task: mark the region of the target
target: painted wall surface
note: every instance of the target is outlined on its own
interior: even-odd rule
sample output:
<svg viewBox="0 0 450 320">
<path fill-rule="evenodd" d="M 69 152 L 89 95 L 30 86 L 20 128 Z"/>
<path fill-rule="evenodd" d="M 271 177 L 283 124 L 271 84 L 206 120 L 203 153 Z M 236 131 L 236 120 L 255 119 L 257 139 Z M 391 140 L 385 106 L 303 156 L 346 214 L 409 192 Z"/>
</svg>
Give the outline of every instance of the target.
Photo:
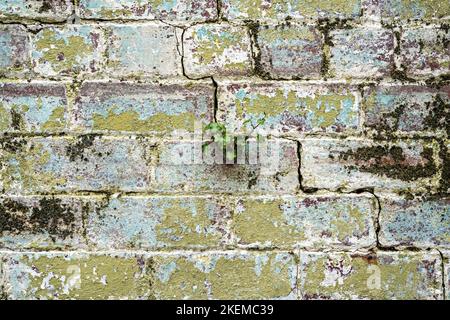
<svg viewBox="0 0 450 320">
<path fill-rule="evenodd" d="M 435 0 L 0 0 L 0 299 L 450 299 L 450 1 Z"/>
</svg>

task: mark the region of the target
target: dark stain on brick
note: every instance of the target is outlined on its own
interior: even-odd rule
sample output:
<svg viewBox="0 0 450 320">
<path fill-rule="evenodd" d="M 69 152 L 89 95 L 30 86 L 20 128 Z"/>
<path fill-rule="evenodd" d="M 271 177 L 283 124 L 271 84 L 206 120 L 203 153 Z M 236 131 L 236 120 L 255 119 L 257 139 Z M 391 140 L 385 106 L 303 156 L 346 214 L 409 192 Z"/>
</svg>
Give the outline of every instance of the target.
<svg viewBox="0 0 450 320">
<path fill-rule="evenodd" d="M 0 140 L 0 147 L 7 152 L 13 153 L 17 153 L 23 151 L 24 148 L 27 143 L 25 139 L 16 137 L 1 137 Z"/>
<path fill-rule="evenodd" d="M 23 126 L 23 119 L 22 115 L 18 112 L 16 110 L 12 109 L 11 112 L 11 125 L 13 130 L 15 130 L 20 131 Z"/>
<path fill-rule="evenodd" d="M 93 146 L 94 141 L 97 136 L 98 135 L 82 135 L 84 136 L 80 136 L 76 142 L 66 147 L 66 155 L 69 157 L 70 161 L 75 161 L 78 159 L 85 161 L 87 161 L 87 159 L 84 155 L 84 150 Z"/>
<path fill-rule="evenodd" d="M 68 205 L 62 203 L 61 199 L 53 198 L 44 198 L 39 201 L 38 206 L 30 207 L 25 204 L 15 200 L 7 198 L 0 202 L 0 233 L 7 232 L 15 234 L 28 231 L 35 233 L 45 232 L 49 234 L 52 239 L 56 237 L 62 238 L 66 238 L 72 235 L 75 227 L 75 214 L 72 208 Z"/>
<path fill-rule="evenodd" d="M 440 182 L 440 187 L 445 194 L 447 191 L 450 187 L 450 154 L 447 146 L 446 143 L 441 141 L 440 144 L 440 159 L 441 157 L 443 163 Z"/>
<path fill-rule="evenodd" d="M 55 3 L 56 1 L 56 4 L 61 4 L 61 0 L 44 0 L 42 3 L 41 7 L 39 9 L 39 13 L 43 13 L 48 12 L 53 10 L 53 6 Z"/>
<path fill-rule="evenodd" d="M 433 149 L 425 147 L 420 156 L 425 160 L 425 164 L 421 165 L 411 165 L 403 152 L 402 148 L 398 146 L 372 146 L 370 147 L 363 147 L 359 148 L 355 151 L 349 151 L 339 155 L 339 160 L 346 162 L 354 162 L 355 164 L 348 165 L 350 168 L 405 181 L 412 181 L 421 178 L 431 177 L 437 173 L 437 167 L 433 159 Z"/>
<path fill-rule="evenodd" d="M 450 135 L 450 104 L 444 101 L 440 95 L 437 95 L 432 103 L 427 103 L 427 110 L 430 110 L 429 114 L 424 120 L 425 125 L 430 129 L 434 129 L 445 128 L 447 135 Z"/>
</svg>

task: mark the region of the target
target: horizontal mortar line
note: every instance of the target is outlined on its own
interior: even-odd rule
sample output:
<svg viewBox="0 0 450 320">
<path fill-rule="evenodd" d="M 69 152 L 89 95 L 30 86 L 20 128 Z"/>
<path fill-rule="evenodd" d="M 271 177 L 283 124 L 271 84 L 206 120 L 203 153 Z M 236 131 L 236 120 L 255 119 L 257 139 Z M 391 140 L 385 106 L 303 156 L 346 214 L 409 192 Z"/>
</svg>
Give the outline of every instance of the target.
<svg viewBox="0 0 450 320">
<path fill-rule="evenodd" d="M 203 82 L 211 85 L 210 76 L 197 79 L 193 79 L 187 78 L 182 75 L 165 78 L 151 78 L 150 76 L 145 78 L 126 78 L 121 77 L 113 78 L 109 77 L 89 78 L 78 79 L 73 77 L 47 78 L 33 77 L 33 79 L 11 78 L 6 77 L 0 78 L 0 84 L 27 84 L 31 85 L 36 84 L 72 84 L 95 83 L 108 83 L 115 84 L 119 83 L 130 84 L 152 84 L 157 85 L 174 84 L 186 82 Z M 361 79 L 353 78 L 350 82 L 346 79 L 340 79 L 338 78 L 325 80 L 321 79 L 301 80 L 282 80 L 272 79 L 266 80 L 262 78 L 253 76 L 246 76 L 237 78 L 215 76 L 220 87 L 221 83 L 227 84 L 232 83 L 259 84 L 278 83 L 294 84 L 317 85 L 328 85 L 339 84 L 349 86 L 357 86 L 361 85 L 374 86 L 392 85 L 393 86 L 425 86 L 427 81 L 437 80 L 433 77 L 407 82 L 402 81 L 391 78 L 384 78 L 381 82 L 368 79 Z M 437 82 L 444 83 L 450 83 L 450 79 L 438 79 Z"/>
<path fill-rule="evenodd" d="M 147 142 L 152 143 L 156 146 L 162 143 L 175 143 L 179 144 L 201 142 L 205 142 L 205 140 L 192 138 L 179 140 L 178 135 L 172 136 L 162 133 L 128 132 L 96 131 L 65 131 L 63 132 L 46 133 L 18 132 L 0 132 L 0 139 L 17 138 L 52 138 L 56 139 L 77 138 L 85 136 L 96 136 L 100 139 L 120 139 L 129 140 L 148 139 Z M 279 135 L 275 133 L 269 133 L 267 137 L 270 139 L 276 139 L 294 141 L 325 139 L 323 140 L 338 140 L 342 141 L 349 140 L 358 140 L 372 142 L 392 142 L 406 140 L 425 140 L 423 141 L 446 139 L 447 135 L 445 133 L 432 135 L 425 134 L 421 135 L 413 134 L 409 135 L 405 134 L 397 134 L 391 135 L 387 134 L 383 136 L 366 134 L 362 132 L 350 134 L 342 133 L 307 133 L 300 135 L 291 135 L 285 134 Z M 256 134 L 250 135 L 238 132 L 229 133 L 238 137 L 243 137 L 256 138 Z M 187 135 L 195 136 L 195 132 L 186 132 Z"/>
<path fill-rule="evenodd" d="M 259 198 L 270 197 L 280 198 L 281 197 L 303 197 L 307 198 L 312 197 L 325 197 L 334 195 L 338 196 L 359 197 L 365 194 L 368 195 L 373 193 L 367 192 L 360 193 L 348 192 L 343 192 L 323 190 L 320 190 L 314 194 L 301 192 L 295 193 L 254 193 L 232 192 L 227 193 L 225 192 L 215 192 L 209 191 L 209 193 L 187 192 L 173 193 L 175 192 L 123 192 L 119 191 L 115 192 L 97 191 L 84 191 L 69 193 L 46 193 L 24 194 L 0 194 L 0 198 L 18 198 L 47 197 L 51 196 L 56 197 L 107 197 L 114 198 L 114 195 L 117 195 L 117 198 L 126 197 L 203 197 L 201 198 L 223 196 L 228 198 L 251 197 Z M 394 193 L 389 193 L 386 195 L 398 195 Z"/>
<path fill-rule="evenodd" d="M 298 254 L 304 252 L 309 253 L 328 254 L 339 253 L 362 254 L 367 255 L 367 254 L 390 253 L 406 253 L 415 254 L 429 252 L 429 250 L 398 250 L 400 251 L 375 249 L 371 250 L 365 250 L 357 249 L 349 251 L 337 250 L 329 249 L 331 250 L 324 251 L 319 249 L 309 250 L 293 248 L 291 249 L 274 249 L 270 250 L 264 249 L 257 249 L 253 250 L 234 248 L 229 250 L 223 249 L 207 249 L 203 251 L 199 251 L 198 249 L 181 249 L 162 251 L 131 250 L 122 249 L 116 250 L 106 250 L 90 251 L 82 249 L 78 250 L 60 251 L 53 250 L 45 251 L 11 251 L 3 249 L 0 249 L 0 255 L 9 255 L 18 254 L 22 255 L 29 254 L 54 254 L 58 255 L 65 254 L 85 254 L 98 255 L 119 254 L 142 255 L 159 255 L 157 254 L 170 255 L 197 254 L 219 254 L 242 253 L 262 253 L 266 252 L 275 253 L 283 253 Z M 439 250 L 433 248 L 432 250 L 439 254 Z"/>
<path fill-rule="evenodd" d="M 353 78 L 350 82 L 346 79 L 334 78 L 325 80 L 325 78 L 321 79 L 308 80 L 304 79 L 299 80 L 285 79 L 287 80 L 271 79 L 267 79 L 252 76 L 235 78 L 236 77 L 223 77 L 214 75 L 219 87 L 231 83 L 248 83 L 257 85 L 273 83 L 287 84 L 314 85 L 344 85 L 349 87 L 366 86 L 370 87 L 374 86 L 376 87 L 385 85 L 400 86 L 426 86 L 433 87 L 432 83 L 444 85 L 450 83 L 450 79 L 437 79 L 433 77 L 417 79 L 407 82 L 401 81 L 391 78 L 384 78 L 380 81 L 371 79 Z M 132 84 L 167 85 L 187 82 L 197 82 L 206 84 L 210 84 L 210 76 L 199 78 L 189 78 L 181 74 L 177 76 L 162 78 L 155 78 L 150 76 L 141 78 L 123 77 L 110 77 L 88 78 L 64 77 L 55 78 L 53 77 L 46 78 L 34 77 L 30 79 L 4 77 L 0 79 L 0 85 L 4 83 L 11 84 L 61 84 L 105 83 L 117 84 L 123 83 Z"/>
</svg>

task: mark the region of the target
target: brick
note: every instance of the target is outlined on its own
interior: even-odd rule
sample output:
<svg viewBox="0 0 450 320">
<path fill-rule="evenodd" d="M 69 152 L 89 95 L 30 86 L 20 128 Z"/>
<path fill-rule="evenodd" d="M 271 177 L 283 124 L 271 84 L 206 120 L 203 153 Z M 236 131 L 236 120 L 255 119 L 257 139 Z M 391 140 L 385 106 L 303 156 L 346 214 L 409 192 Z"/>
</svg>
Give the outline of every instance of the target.
<svg viewBox="0 0 450 320">
<path fill-rule="evenodd" d="M 392 20 L 432 20 L 444 18 L 448 18 L 450 15 L 450 5 L 448 2 L 439 0 L 382 0 L 378 2 L 380 6 L 381 15 L 383 19 Z"/>
<path fill-rule="evenodd" d="M 80 0 L 80 14 L 82 18 L 89 19 L 116 20 L 116 19 L 141 20 L 145 19 L 154 20 L 162 19 L 173 21 L 179 21 L 200 22 L 213 20 L 217 18 L 217 2 L 214 0 L 152 0 L 144 2 L 137 0 Z"/>
<path fill-rule="evenodd" d="M 11 138 L 3 138 L 1 142 L 0 156 L 2 167 L 0 174 L 2 190 L 8 194 L 25 193 L 35 193 L 85 190 L 90 191 L 110 190 L 141 191 L 148 187 L 150 171 L 148 164 L 151 160 L 152 144 L 143 139 L 123 138 L 98 138 L 94 136 L 84 136 L 77 138 Z"/>
<path fill-rule="evenodd" d="M 418 191 L 436 187 L 438 180 L 438 170 L 439 164 L 436 159 L 438 151 L 437 143 L 430 141 L 414 140 L 391 142 L 376 142 L 368 140 L 350 139 L 345 140 L 323 139 L 306 139 L 301 141 L 302 148 L 301 157 L 301 169 L 303 186 L 307 188 L 324 188 L 334 190 L 351 190 L 363 188 L 374 188 L 378 190 L 398 191 L 405 190 Z"/>
<path fill-rule="evenodd" d="M 310 19 L 325 18 L 355 18 L 361 15 L 361 0 L 355 0 L 344 1 L 340 0 L 322 1 L 299 0 L 278 1 L 260 0 L 222 0 L 222 8 L 223 16 L 229 20 L 239 19 L 244 20 L 268 19 L 273 20 L 283 20 L 288 18 L 301 19 L 306 18 Z"/>
<path fill-rule="evenodd" d="M 145 261 L 142 257 L 124 253 L 99 254 L 75 253 L 46 253 L 11 253 L 3 258 L 5 267 L 6 279 L 6 290 L 8 298 L 13 300 L 34 299 L 62 299 L 75 299 L 86 300 L 97 299 L 101 300 L 108 299 L 146 299 L 151 298 L 151 282 L 147 277 Z"/>
<path fill-rule="evenodd" d="M 95 210 L 95 197 L 89 197 L 82 198 L 63 196 L 51 196 L 43 197 L 33 196 L 29 197 L 19 196 L 11 196 L 13 197 L 2 196 L 0 199 L 0 211 L 1 215 L 0 224 L 0 243 L 2 248 L 13 249 L 50 249 L 81 248 L 86 247 L 83 235 L 84 230 L 83 226 L 82 215 L 87 213 L 91 210 Z"/>
<path fill-rule="evenodd" d="M 376 133 L 384 131 L 390 133 L 430 133 L 449 132 L 449 114 L 445 111 L 450 102 L 450 86 L 443 86 L 439 88 L 435 88 L 418 85 L 397 85 L 381 85 L 374 87 L 365 89 L 363 103 L 363 107 L 365 115 L 365 128 Z"/>
<path fill-rule="evenodd" d="M 375 254 L 371 253 L 306 253 L 300 253 L 300 285 L 301 299 L 374 299 L 378 300 L 395 299 L 402 300 L 425 299 L 442 299 L 443 295 L 442 288 L 442 275 L 440 254 L 435 252 L 425 253 L 384 252 L 380 251 Z"/>
<path fill-rule="evenodd" d="M 323 60 L 322 50 L 323 42 L 323 37 L 319 31 L 309 26 L 296 25 L 290 24 L 291 25 L 263 26 L 259 28 L 257 36 L 257 43 L 260 50 L 260 72 L 269 78 L 276 79 L 320 78 Z"/>
<path fill-rule="evenodd" d="M 403 32 L 401 39 L 401 61 L 402 65 L 406 70 L 407 75 L 414 77 L 430 77 L 450 74 L 450 32 L 444 29 L 424 28 L 418 28 L 414 29 L 408 29 Z"/>
<path fill-rule="evenodd" d="M 330 56 L 330 61 L 329 72 L 336 77 L 341 78 L 378 78 L 389 75 L 393 66 L 393 59 L 394 39 L 391 31 L 379 28 L 353 28 L 355 29 L 334 30 L 330 32 L 331 41 L 333 45 L 329 48 Z"/>
<path fill-rule="evenodd" d="M 440 154 L 442 162 L 442 169 L 440 185 L 440 189 L 447 193 L 450 193 L 450 140 L 448 139 L 447 139 L 442 142 L 440 146 L 441 150 Z"/>
<path fill-rule="evenodd" d="M 365 195 L 359 196 L 308 196 L 296 197 L 292 196 L 274 197 L 268 197 L 264 196 L 247 198 L 239 198 L 234 202 L 233 219 L 231 226 L 231 230 L 238 240 L 239 244 L 253 247 L 290 248 L 297 246 L 315 248 L 348 248 L 355 249 L 372 247 L 376 244 L 375 227 L 374 219 L 377 213 L 377 206 L 376 199 L 372 196 Z"/>
<path fill-rule="evenodd" d="M 54 0 L 50 1 L 36 0 L 3 0 L 0 4 L 0 19 L 3 21 L 12 21 L 35 20 L 47 22 L 61 22 L 68 19 L 71 15 L 74 8 L 71 0 Z"/>
<path fill-rule="evenodd" d="M 380 243 L 384 246 L 390 247 L 399 246 L 428 248 L 437 246 L 450 248 L 450 199 L 445 197 L 437 198 L 407 200 L 399 197 L 391 196 L 389 197 L 381 197 L 380 232 L 379 237 Z"/>
<path fill-rule="evenodd" d="M 185 82 L 166 84 L 108 83 L 100 82 L 87 82 L 82 85 L 74 107 L 73 116 L 74 129 L 85 132 L 123 131 L 145 133 L 162 133 L 169 134 L 175 130 L 182 130 L 193 132 L 195 121 L 207 124 L 213 121 L 214 103 L 214 88 L 211 83 Z"/>
<path fill-rule="evenodd" d="M 0 76 L 5 77 L 23 77 L 29 69 L 30 63 L 30 41 L 29 36 L 25 29 L 21 26 L 13 25 L 2 25 L 0 28 Z"/>
<path fill-rule="evenodd" d="M 166 77 L 182 75 L 181 58 L 179 52 L 176 28 L 160 23 L 142 26 L 140 25 L 135 26 L 119 25 L 115 25 L 109 28 L 109 44 L 107 52 L 108 60 L 107 66 L 109 75 L 113 77 L 120 77 L 124 76 L 131 77 Z M 181 28 L 179 33 L 181 36 Z"/>
<path fill-rule="evenodd" d="M 104 63 L 104 36 L 102 30 L 89 25 L 74 25 L 63 27 L 45 27 L 33 38 L 32 55 L 34 71 L 45 77 L 60 76 L 70 76 L 82 74 L 90 74 L 98 72 Z"/>
<path fill-rule="evenodd" d="M 218 197 L 196 197 L 184 196 L 172 197 L 168 196 L 136 197 L 127 196 L 119 198 L 110 199 L 109 203 L 97 211 L 91 211 L 87 219 L 87 230 L 86 235 L 90 245 L 103 249 L 112 249 L 143 248 L 147 249 L 166 248 L 173 248 L 194 249 L 219 247 L 223 243 L 226 232 L 226 223 L 229 216 L 229 211 Z"/>
<path fill-rule="evenodd" d="M 217 118 L 226 124 L 229 129 L 241 132 L 251 132 L 255 126 L 260 130 L 286 134 L 295 134 L 307 132 L 352 132 L 357 130 L 359 125 L 359 111 L 360 95 L 356 87 L 336 84 L 326 85 L 312 85 L 278 81 L 258 83 L 238 82 L 220 82 L 218 93 L 219 107 L 217 113 Z"/>
<path fill-rule="evenodd" d="M 170 142 L 159 145 L 158 152 L 159 161 L 154 170 L 155 179 L 153 187 L 155 191 L 222 192 L 292 192 L 298 189 L 298 163 L 296 143 L 288 140 L 268 141 L 267 159 L 251 164 L 249 156 L 243 164 L 226 164 L 224 160 L 218 164 L 208 160 L 206 150 L 198 163 L 197 158 L 202 155 L 202 142 Z M 248 143 L 247 145 L 257 146 L 257 143 Z M 276 146 L 280 146 L 277 153 Z"/>
<path fill-rule="evenodd" d="M 155 299 L 292 299 L 296 299 L 296 281 L 297 267 L 293 255 L 282 252 L 275 253 L 253 252 L 231 252 L 227 253 L 213 253 L 195 254 L 180 256 L 162 256 L 154 258 L 155 277 L 154 288 Z"/>
<path fill-rule="evenodd" d="M 183 37 L 184 51 L 184 63 L 186 75 L 192 78 L 198 78 L 216 75 L 225 76 L 242 76 L 251 74 L 252 64 L 250 41 L 248 30 L 244 27 L 236 27 L 224 24 L 208 24 L 194 26 L 187 29 Z"/>
<path fill-rule="evenodd" d="M 0 132 L 60 132 L 66 130 L 68 117 L 67 110 L 67 105 L 66 88 L 64 84 L 36 83 L 31 84 L 21 83 L 2 83 L 0 86 Z"/>
</svg>

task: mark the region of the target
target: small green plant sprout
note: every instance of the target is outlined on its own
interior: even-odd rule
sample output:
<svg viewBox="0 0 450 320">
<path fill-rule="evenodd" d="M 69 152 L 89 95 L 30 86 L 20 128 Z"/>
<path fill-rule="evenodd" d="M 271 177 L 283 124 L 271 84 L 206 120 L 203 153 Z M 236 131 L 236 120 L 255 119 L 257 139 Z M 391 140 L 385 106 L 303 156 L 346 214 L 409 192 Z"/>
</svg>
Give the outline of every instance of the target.
<svg viewBox="0 0 450 320">
<path fill-rule="evenodd" d="M 204 127 L 204 140 L 202 147 L 203 154 L 215 154 L 217 164 L 223 164 L 223 155 L 225 155 L 225 164 L 240 164 L 242 162 L 237 160 L 242 158 L 245 164 L 245 158 L 248 140 L 252 137 L 254 132 L 257 128 L 265 123 L 265 118 L 261 118 L 257 120 L 256 125 L 251 124 L 252 130 L 244 135 L 236 136 L 238 135 L 229 134 L 224 124 L 216 122 L 212 122 Z M 257 134 L 256 138 L 258 142 L 261 138 L 260 134 Z M 252 120 L 246 120 L 244 123 L 245 124 Z"/>
</svg>

